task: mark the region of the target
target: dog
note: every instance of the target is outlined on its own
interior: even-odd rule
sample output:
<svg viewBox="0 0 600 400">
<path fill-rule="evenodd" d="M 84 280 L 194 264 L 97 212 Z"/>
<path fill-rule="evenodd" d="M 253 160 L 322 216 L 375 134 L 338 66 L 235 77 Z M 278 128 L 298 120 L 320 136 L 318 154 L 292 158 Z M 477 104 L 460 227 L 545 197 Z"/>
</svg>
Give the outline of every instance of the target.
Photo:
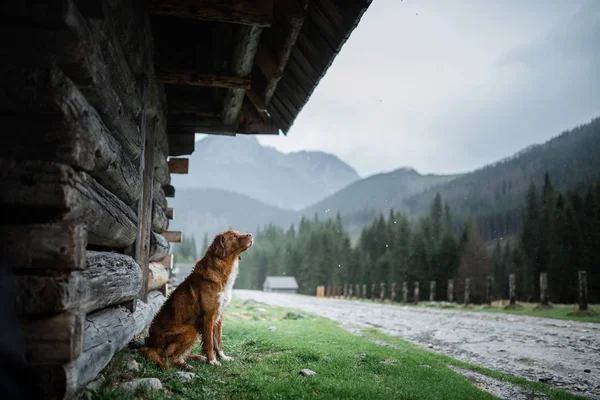
<svg viewBox="0 0 600 400">
<path fill-rule="evenodd" d="M 228 361 L 234 359 L 224 354 L 222 346 L 222 335 L 223 315 L 232 298 L 232 289 L 238 274 L 241 255 L 253 245 L 253 238 L 251 234 L 243 234 L 234 230 L 228 230 L 217 235 L 203 257 L 196 263 L 192 272 L 170 295 L 152 321 L 144 346 L 140 350 L 141 355 L 152 361 L 163 370 L 168 370 L 167 360 L 174 366 L 186 369 L 193 369 L 185 360 L 198 360 L 207 361 L 209 365 L 220 366 L 220 362 L 216 359 L 215 354 L 222 360 Z M 190 355 L 189 352 L 201 336 L 203 355 Z"/>
</svg>

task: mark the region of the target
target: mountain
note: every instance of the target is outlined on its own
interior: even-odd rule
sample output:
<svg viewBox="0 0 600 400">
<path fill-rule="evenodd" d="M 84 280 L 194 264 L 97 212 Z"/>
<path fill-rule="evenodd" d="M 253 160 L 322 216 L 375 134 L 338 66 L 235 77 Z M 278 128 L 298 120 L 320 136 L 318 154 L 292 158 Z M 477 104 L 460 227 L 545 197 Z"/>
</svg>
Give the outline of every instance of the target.
<svg viewBox="0 0 600 400">
<path fill-rule="evenodd" d="M 204 235 L 208 235 L 210 239 L 218 233 L 231 227 L 238 230 L 248 232 L 255 232 L 256 228 L 265 225 L 270 221 L 276 221 L 283 226 L 288 226 L 298 218 L 297 212 L 282 209 L 261 202 L 241 194 L 220 189 L 194 188 L 177 190 L 176 198 L 170 199 L 170 205 L 176 210 L 170 229 L 185 232 L 186 236 L 194 236 L 199 246 Z"/>
<path fill-rule="evenodd" d="M 254 136 L 239 136 L 235 137 L 219 136 L 209 136 L 197 142 L 195 151 L 189 158 L 189 175 L 172 177 L 173 184 L 179 191 L 188 188 L 213 188 L 237 192 L 267 204 L 289 209 L 301 209 L 335 192 L 360 178 L 354 169 L 333 155 L 321 152 L 307 151 L 285 154 L 273 148 L 262 146 Z"/>
</svg>

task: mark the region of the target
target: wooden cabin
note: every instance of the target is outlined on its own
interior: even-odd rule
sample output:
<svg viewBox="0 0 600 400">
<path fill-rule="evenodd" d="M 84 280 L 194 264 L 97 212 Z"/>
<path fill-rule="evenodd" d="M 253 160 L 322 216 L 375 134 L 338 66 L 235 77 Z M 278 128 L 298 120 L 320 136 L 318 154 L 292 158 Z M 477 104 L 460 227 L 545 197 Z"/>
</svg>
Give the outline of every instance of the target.
<svg viewBox="0 0 600 400">
<path fill-rule="evenodd" d="M 172 263 L 170 243 L 181 241 L 182 232 L 169 231 L 169 222 L 177 215 L 167 202 L 177 194 L 170 182 L 172 174 L 188 173 L 187 158 L 194 150 L 194 133 L 225 134 L 287 134 L 306 102 L 369 5 L 371 0 L 5 0 L 2 4 L 1 74 L 2 142 L 0 149 L 1 218 L 0 235 L 0 260 L 11 271 L 16 287 L 10 302 L 17 315 L 22 341 L 22 356 L 29 372 L 28 383 L 41 392 L 37 398 L 52 399 L 70 398 L 100 373 L 116 352 L 145 330 L 168 293 L 166 283 Z"/>
</svg>

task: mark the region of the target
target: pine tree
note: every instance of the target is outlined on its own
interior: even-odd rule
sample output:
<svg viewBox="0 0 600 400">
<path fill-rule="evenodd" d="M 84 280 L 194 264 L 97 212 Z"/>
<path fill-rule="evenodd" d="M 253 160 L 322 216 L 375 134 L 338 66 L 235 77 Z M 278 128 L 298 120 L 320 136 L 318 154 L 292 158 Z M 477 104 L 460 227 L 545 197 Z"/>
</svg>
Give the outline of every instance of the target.
<svg viewBox="0 0 600 400">
<path fill-rule="evenodd" d="M 534 293 L 537 293 L 539 289 L 539 274 L 541 270 L 538 258 L 540 253 L 539 248 L 539 237 L 540 219 L 539 206 L 536 187 L 532 182 L 529 188 L 527 196 L 527 202 L 525 212 L 525 217 L 523 223 L 520 241 L 522 250 L 525 257 L 524 263 L 521 265 L 523 274 L 522 279 L 524 289 L 527 293 L 527 296 L 533 298 Z"/>
</svg>

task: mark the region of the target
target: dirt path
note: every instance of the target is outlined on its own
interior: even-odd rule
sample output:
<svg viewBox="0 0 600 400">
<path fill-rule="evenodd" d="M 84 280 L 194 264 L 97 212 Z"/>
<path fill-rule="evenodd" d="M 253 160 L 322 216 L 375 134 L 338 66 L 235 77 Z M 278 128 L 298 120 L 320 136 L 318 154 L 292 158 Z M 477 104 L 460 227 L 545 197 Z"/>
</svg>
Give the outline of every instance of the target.
<svg viewBox="0 0 600 400">
<path fill-rule="evenodd" d="M 431 350 L 498 371 L 536 381 L 542 380 L 553 386 L 592 398 L 600 399 L 600 324 L 556 320 L 541 318 L 492 313 L 415 308 L 344 300 L 318 298 L 309 296 L 276 294 L 257 291 L 235 290 L 234 294 L 243 299 L 251 299 L 273 305 L 295 308 L 335 320 L 347 326 L 352 324 L 376 328 L 385 333 L 422 345 Z"/>
</svg>

